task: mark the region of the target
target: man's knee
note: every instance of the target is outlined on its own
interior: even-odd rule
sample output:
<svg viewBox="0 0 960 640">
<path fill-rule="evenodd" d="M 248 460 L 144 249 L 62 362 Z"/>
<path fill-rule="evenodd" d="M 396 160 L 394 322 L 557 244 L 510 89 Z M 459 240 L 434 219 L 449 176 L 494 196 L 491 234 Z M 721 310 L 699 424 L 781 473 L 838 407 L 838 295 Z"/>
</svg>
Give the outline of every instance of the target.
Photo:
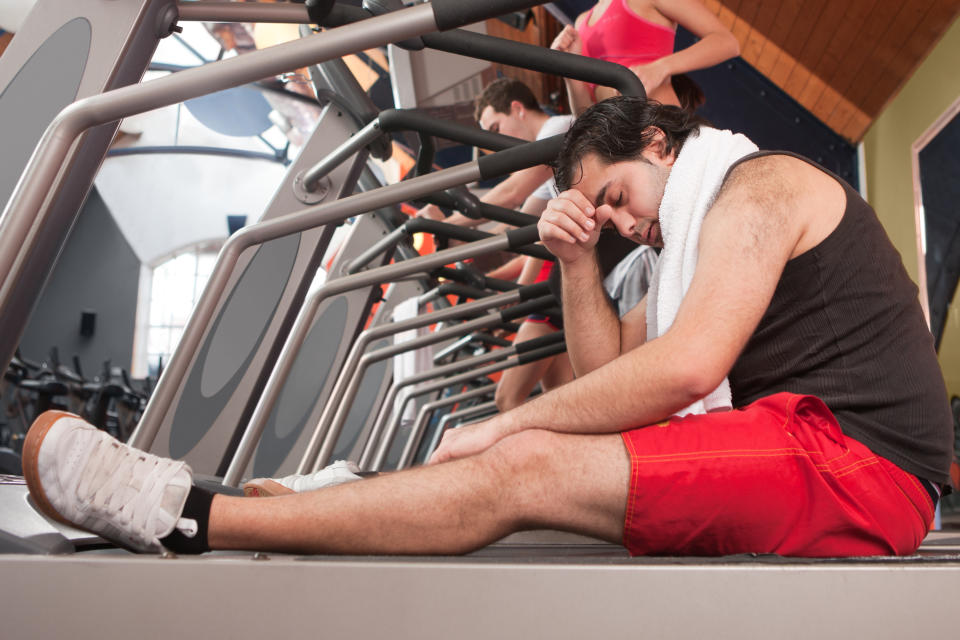
<svg viewBox="0 0 960 640">
<path fill-rule="evenodd" d="M 502 439 L 490 449 L 491 457 L 495 458 L 497 464 L 502 465 L 505 471 L 514 476 L 521 473 L 530 472 L 536 475 L 543 475 L 547 470 L 549 466 L 556 458 L 556 440 L 562 436 L 546 430 L 536 429 L 529 429 Z"/>
</svg>

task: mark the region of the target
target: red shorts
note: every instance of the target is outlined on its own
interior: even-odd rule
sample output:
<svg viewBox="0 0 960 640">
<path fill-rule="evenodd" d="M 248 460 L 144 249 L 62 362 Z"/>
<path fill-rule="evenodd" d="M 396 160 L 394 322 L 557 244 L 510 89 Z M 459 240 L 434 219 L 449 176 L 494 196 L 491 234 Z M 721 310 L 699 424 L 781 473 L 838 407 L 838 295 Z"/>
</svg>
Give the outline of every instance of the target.
<svg viewBox="0 0 960 640">
<path fill-rule="evenodd" d="M 546 324 L 556 331 L 563 329 L 562 318 L 554 318 L 541 314 L 534 313 L 527 316 L 527 321 L 542 324 Z M 545 260 L 534 282 L 539 283 L 548 280 L 555 264 L 554 261 Z"/>
<path fill-rule="evenodd" d="M 540 270 L 534 281 L 534 283 L 542 282 L 548 280 L 556 262 L 549 260 L 544 260 Z"/>
<path fill-rule="evenodd" d="M 916 477 L 870 451 L 866 446 L 844 435 L 830 410 L 816 397 L 779 392 L 738 410 L 679 418 L 621 433 L 631 459 L 631 477 L 624 529 L 624 544 L 633 555 L 721 555 L 743 553 L 772 553 L 788 556 L 816 557 L 913 554 L 929 530 L 933 517 L 933 502 Z"/>
</svg>

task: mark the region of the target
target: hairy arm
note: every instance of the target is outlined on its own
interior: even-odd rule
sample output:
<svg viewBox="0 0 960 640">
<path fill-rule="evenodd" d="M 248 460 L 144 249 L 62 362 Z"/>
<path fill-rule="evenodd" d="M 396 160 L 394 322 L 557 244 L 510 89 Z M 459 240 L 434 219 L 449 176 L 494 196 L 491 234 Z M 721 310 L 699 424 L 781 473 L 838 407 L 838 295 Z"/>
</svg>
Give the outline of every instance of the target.
<svg viewBox="0 0 960 640">
<path fill-rule="evenodd" d="M 701 227 L 698 269 L 670 330 L 660 338 L 647 342 L 568 384 L 488 421 L 452 432 L 435 454 L 434 462 L 479 452 L 502 438 L 526 429 L 537 428 L 569 433 L 613 433 L 660 421 L 712 391 L 729 371 L 768 306 L 783 269 L 810 218 L 789 171 L 791 166 L 777 158 L 757 158 L 739 166 L 731 175 Z"/>
</svg>

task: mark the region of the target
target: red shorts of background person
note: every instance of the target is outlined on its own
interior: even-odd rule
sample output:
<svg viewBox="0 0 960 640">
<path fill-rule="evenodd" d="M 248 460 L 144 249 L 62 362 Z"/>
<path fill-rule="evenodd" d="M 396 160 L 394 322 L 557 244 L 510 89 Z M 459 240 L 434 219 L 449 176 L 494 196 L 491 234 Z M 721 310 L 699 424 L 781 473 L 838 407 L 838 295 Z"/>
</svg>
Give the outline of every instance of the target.
<svg viewBox="0 0 960 640">
<path fill-rule="evenodd" d="M 721 555 L 743 553 L 772 553 L 788 556 L 814 557 L 911 554 L 919 547 L 933 519 L 933 502 L 915 477 L 870 451 L 866 446 L 844 435 L 831 412 L 819 398 L 780 392 L 737 410 L 679 418 L 621 433 L 631 458 L 631 479 L 624 530 L 624 544 L 633 555 Z"/>
</svg>

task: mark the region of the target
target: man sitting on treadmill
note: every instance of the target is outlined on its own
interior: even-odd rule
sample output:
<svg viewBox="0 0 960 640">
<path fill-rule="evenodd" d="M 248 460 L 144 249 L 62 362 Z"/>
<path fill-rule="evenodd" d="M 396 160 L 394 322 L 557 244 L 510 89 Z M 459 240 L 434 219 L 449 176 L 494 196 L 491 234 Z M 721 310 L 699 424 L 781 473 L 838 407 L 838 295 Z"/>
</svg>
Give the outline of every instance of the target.
<svg viewBox="0 0 960 640">
<path fill-rule="evenodd" d="M 803 557 L 914 553 L 929 528 L 941 485 L 947 483 L 953 432 L 942 378 L 914 286 L 872 210 L 848 184 L 808 161 L 788 154 L 754 154 L 742 137 L 701 126 L 682 110 L 632 98 L 614 98 L 590 108 L 570 130 L 556 170 L 561 196 L 551 200 L 540 221 L 541 238 L 562 266 L 568 344 L 577 379 L 485 422 L 449 431 L 428 466 L 301 494 L 255 499 L 211 494 L 191 485 L 191 472 L 184 464 L 131 449 L 70 414 L 50 411 L 39 418 L 27 436 L 23 462 L 31 493 L 43 511 L 137 550 L 261 549 L 301 553 L 450 554 L 469 552 L 524 528 L 557 528 L 624 544 L 634 554 L 712 555 L 751 552 Z M 601 228 L 608 225 L 640 242 L 665 247 L 648 299 L 619 321 L 603 297 L 592 247 Z"/>
</svg>

